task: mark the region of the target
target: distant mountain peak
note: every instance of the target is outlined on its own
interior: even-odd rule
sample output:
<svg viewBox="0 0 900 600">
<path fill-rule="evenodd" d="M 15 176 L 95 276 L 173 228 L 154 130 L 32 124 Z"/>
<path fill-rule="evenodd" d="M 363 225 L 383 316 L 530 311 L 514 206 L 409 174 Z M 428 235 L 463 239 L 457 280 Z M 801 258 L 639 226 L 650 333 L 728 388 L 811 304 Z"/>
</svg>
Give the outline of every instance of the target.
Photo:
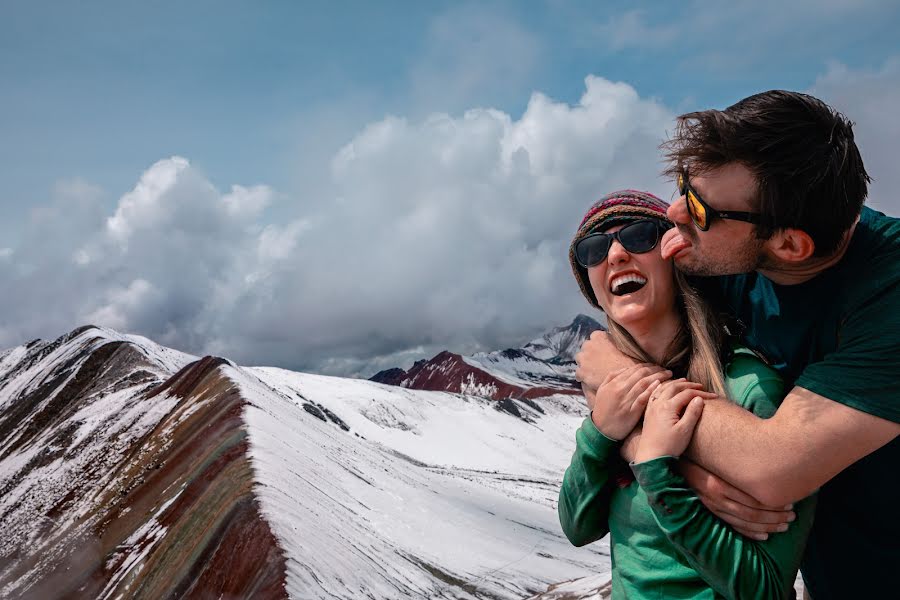
<svg viewBox="0 0 900 600">
<path fill-rule="evenodd" d="M 573 320 L 569 327 L 571 329 L 575 328 L 579 329 L 583 329 L 587 328 L 593 330 L 604 328 L 598 321 L 584 314 L 578 314 Z"/>
<path fill-rule="evenodd" d="M 574 378 L 574 355 L 593 331 L 604 328 L 600 323 L 588 316 L 579 313 L 569 325 L 554 328 L 520 348 L 508 348 L 492 352 L 481 352 L 465 357 L 445 349 L 427 361 L 419 360 L 407 371 L 397 368 L 382 371 L 371 377 L 372 381 L 414 389 L 447 391 L 490 398 L 497 400 L 508 398 L 534 398 L 558 394 L 576 395 L 582 393 Z"/>
</svg>

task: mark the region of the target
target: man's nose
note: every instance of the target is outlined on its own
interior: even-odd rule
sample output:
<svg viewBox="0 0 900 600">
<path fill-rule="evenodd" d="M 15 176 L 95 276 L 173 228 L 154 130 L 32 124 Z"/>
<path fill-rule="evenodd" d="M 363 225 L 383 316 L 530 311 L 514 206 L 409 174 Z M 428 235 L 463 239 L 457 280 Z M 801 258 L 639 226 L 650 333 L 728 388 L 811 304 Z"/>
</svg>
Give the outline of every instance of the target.
<svg viewBox="0 0 900 600">
<path fill-rule="evenodd" d="M 685 197 L 681 195 L 677 200 L 670 205 L 667 210 L 667 216 L 673 223 L 688 224 L 690 221 L 690 216 L 687 209 Z"/>
</svg>

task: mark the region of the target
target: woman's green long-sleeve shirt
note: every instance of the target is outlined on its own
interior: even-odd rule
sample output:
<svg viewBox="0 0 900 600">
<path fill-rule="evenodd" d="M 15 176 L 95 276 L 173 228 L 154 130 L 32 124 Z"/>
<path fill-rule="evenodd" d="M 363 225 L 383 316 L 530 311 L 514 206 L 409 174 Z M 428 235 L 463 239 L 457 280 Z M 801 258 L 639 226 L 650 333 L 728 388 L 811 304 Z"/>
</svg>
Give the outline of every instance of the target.
<svg viewBox="0 0 900 600">
<path fill-rule="evenodd" d="M 613 598 L 768 599 L 790 597 L 814 514 L 815 497 L 807 498 L 795 505 L 796 519 L 785 533 L 770 534 L 768 541 L 759 542 L 743 537 L 706 509 L 675 467 L 677 460 L 670 456 L 630 465 L 636 480 L 621 488 L 614 479 L 624 465 L 618 456 L 619 444 L 603 436 L 588 417 L 576 434 L 577 447 L 565 475 L 559 498 L 559 516 L 564 533 L 574 545 L 581 546 L 610 535 L 613 587 Z M 783 387 L 780 377 L 748 350 L 738 349 L 725 371 L 726 385 L 730 396 L 736 403 L 763 418 L 771 417 L 783 397 Z"/>
</svg>

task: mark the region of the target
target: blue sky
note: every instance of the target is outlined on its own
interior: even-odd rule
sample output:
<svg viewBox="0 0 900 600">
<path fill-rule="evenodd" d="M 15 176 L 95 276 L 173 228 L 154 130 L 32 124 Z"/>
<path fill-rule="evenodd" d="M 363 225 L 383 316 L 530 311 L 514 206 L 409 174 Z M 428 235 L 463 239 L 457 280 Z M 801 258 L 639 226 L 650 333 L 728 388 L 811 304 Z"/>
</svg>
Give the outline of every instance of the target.
<svg viewBox="0 0 900 600">
<path fill-rule="evenodd" d="M 508 121 L 527 139 L 529 114 L 547 124 L 558 113 L 572 114 L 586 94 L 586 76 L 624 83 L 637 98 L 622 100 L 611 86 L 594 92 L 610 101 L 609 115 L 658 122 L 658 142 L 675 114 L 696 108 L 723 107 L 753 92 L 774 88 L 813 91 L 858 121 L 863 154 L 876 178 L 877 208 L 894 208 L 885 191 L 891 185 L 899 119 L 893 106 L 900 86 L 900 4 L 885 1 L 711 2 L 557 2 L 102 2 L 64 3 L 5 1 L 0 6 L 0 260 L 9 264 L 0 273 L 23 291 L 15 300 L 34 313 L 61 310 L 50 299 L 73 291 L 37 282 L 56 279 L 97 291 L 57 320 L 24 318 L 11 308 L 0 320 L 0 347 L 31 337 L 58 335 L 88 317 L 109 317 L 109 324 L 141 332 L 193 352 L 218 351 L 246 360 L 351 373 L 451 345 L 461 351 L 515 343 L 571 313 L 581 301 L 571 289 L 555 309 L 502 318 L 503 305 L 483 301 L 484 289 L 474 284 L 460 310 L 487 313 L 485 319 L 451 318 L 454 326 L 427 332 L 384 326 L 392 300 L 377 310 L 360 301 L 323 320 L 340 329 L 345 314 L 365 343 L 348 333 L 327 342 L 327 327 L 309 343 L 278 331 L 280 322 L 299 332 L 311 330 L 300 313 L 246 289 L 228 310 L 256 310 L 260 321 L 236 334 L 232 314 L 191 296 L 189 281 L 174 285 L 164 272 L 145 271 L 145 256 L 122 254 L 113 265 L 83 259 L 95 249 L 144 177 L 164 177 L 150 167 L 175 155 L 188 160 L 190 177 L 173 168 L 210 194 L 213 212 L 237 183 L 253 206 L 240 213 L 248 247 L 260 254 L 265 232 L 285 243 L 276 255 L 294 267 L 263 268 L 267 279 L 291 276 L 317 288 L 339 284 L 296 269 L 297 264 L 324 261 L 336 251 L 323 241 L 315 247 L 316 229 L 339 218 L 333 207 L 379 195 L 369 223 L 398 223 L 437 200 L 394 204 L 390 198 L 443 186 L 449 195 L 467 193 L 475 166 L 460 163 L 452 173 L 420 164 L 418 180 L 394 165 L 428 153 L 432 133 L 446 142 L 446 127 L 435 125 L 434 115 L 446 115 L 448 127 L 465 128 L 470 109 L 496 108 L 489 128 Z M 617 154 L 636 153 L 634 184 L 666 191 L 657 179 L 652 132 L 615 135 Z M 185 245 L 182 251 L 221 266 L 201 268 L 206 292 L 220 288 L 238 266 L 209 243 L 200 249 Z M 601 195 L 629 170 L 616 167 L 560 193 Z M 378 138 L 393 155 L 354 151 L 353 160 L 340 162 L 354 143 Z M 394 264 L 415 272 L 401 257 L 419 252 L 420 239 L 394 251 Z M 571 220 L 590 197 L 561 200 L 561 211 Z M 513 230 L 527 226 L 527 202 L 508 206 L 505 214 L 519 210 Z M 562 224 L 544 237 L 563 248 L 568 232 Z M 167 297 L 151 310 L 127 294 Z M 459 281 L 473 271 L 463 260 L 447 271 Z M 555 106 L 528 113 L 535 92 Z M 194 206 L 188 213 L 205 227 L 216 220 Z M 456 246 L 471 246 L 471 227 L 461 226 Z M 542 241 L 525 236 L 515 242 L 532 252 Z M 559 264 L 547 281 L 565 278 L 565 264 Z M 301 293 L 274 285 L 269 294 Z M 558 141 L 562 125 L 542 139 Z M 579 149 L 589 166 L 590 142 Z M 386 265 L 367 266 L 364 273 L 379 273 Z M 155 206 L 177 206 L 157 199 L 144 199 Z M 420 323 L 430 323 L 436 313 L 422 314 Z M 307 349 L 307 358 L 297 359 L 296 348 Z M 189 226 L 179 239 L 194 239 Z M 461 152 L 479 155 L 477 144 Z M 603 145 L 610 131 L 591 142 Z M 189 205 L 193 196 L 173 194 Z M 485 173 L 481 192 L 493 181 Z"/>
</svg>

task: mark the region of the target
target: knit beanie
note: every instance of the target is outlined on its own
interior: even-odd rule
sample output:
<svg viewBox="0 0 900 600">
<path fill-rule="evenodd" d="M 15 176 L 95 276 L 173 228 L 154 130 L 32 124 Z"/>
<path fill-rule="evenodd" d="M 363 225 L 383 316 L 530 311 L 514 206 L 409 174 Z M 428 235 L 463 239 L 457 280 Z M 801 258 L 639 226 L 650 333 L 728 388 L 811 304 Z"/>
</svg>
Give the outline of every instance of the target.
<svg viewBox="0 0 900 600">
<path fill-rule="evenodd" d="M 588 276 L 587 270 L 578 263 L 575 256 L 575 243 L 590 233 L 601 232 L 618 224 L 650 218 L 660 220 L 667 224 L 671 224 L 666 215 L 668 204 L 650 193 L 634 190 L 621 190 L 606 195 L 593 204 L 583 218 L 570 246 L 569 257 L 572 270 L 583 294 L 591 305 L 602 310 L 593 292 Z"/>
</svg>

